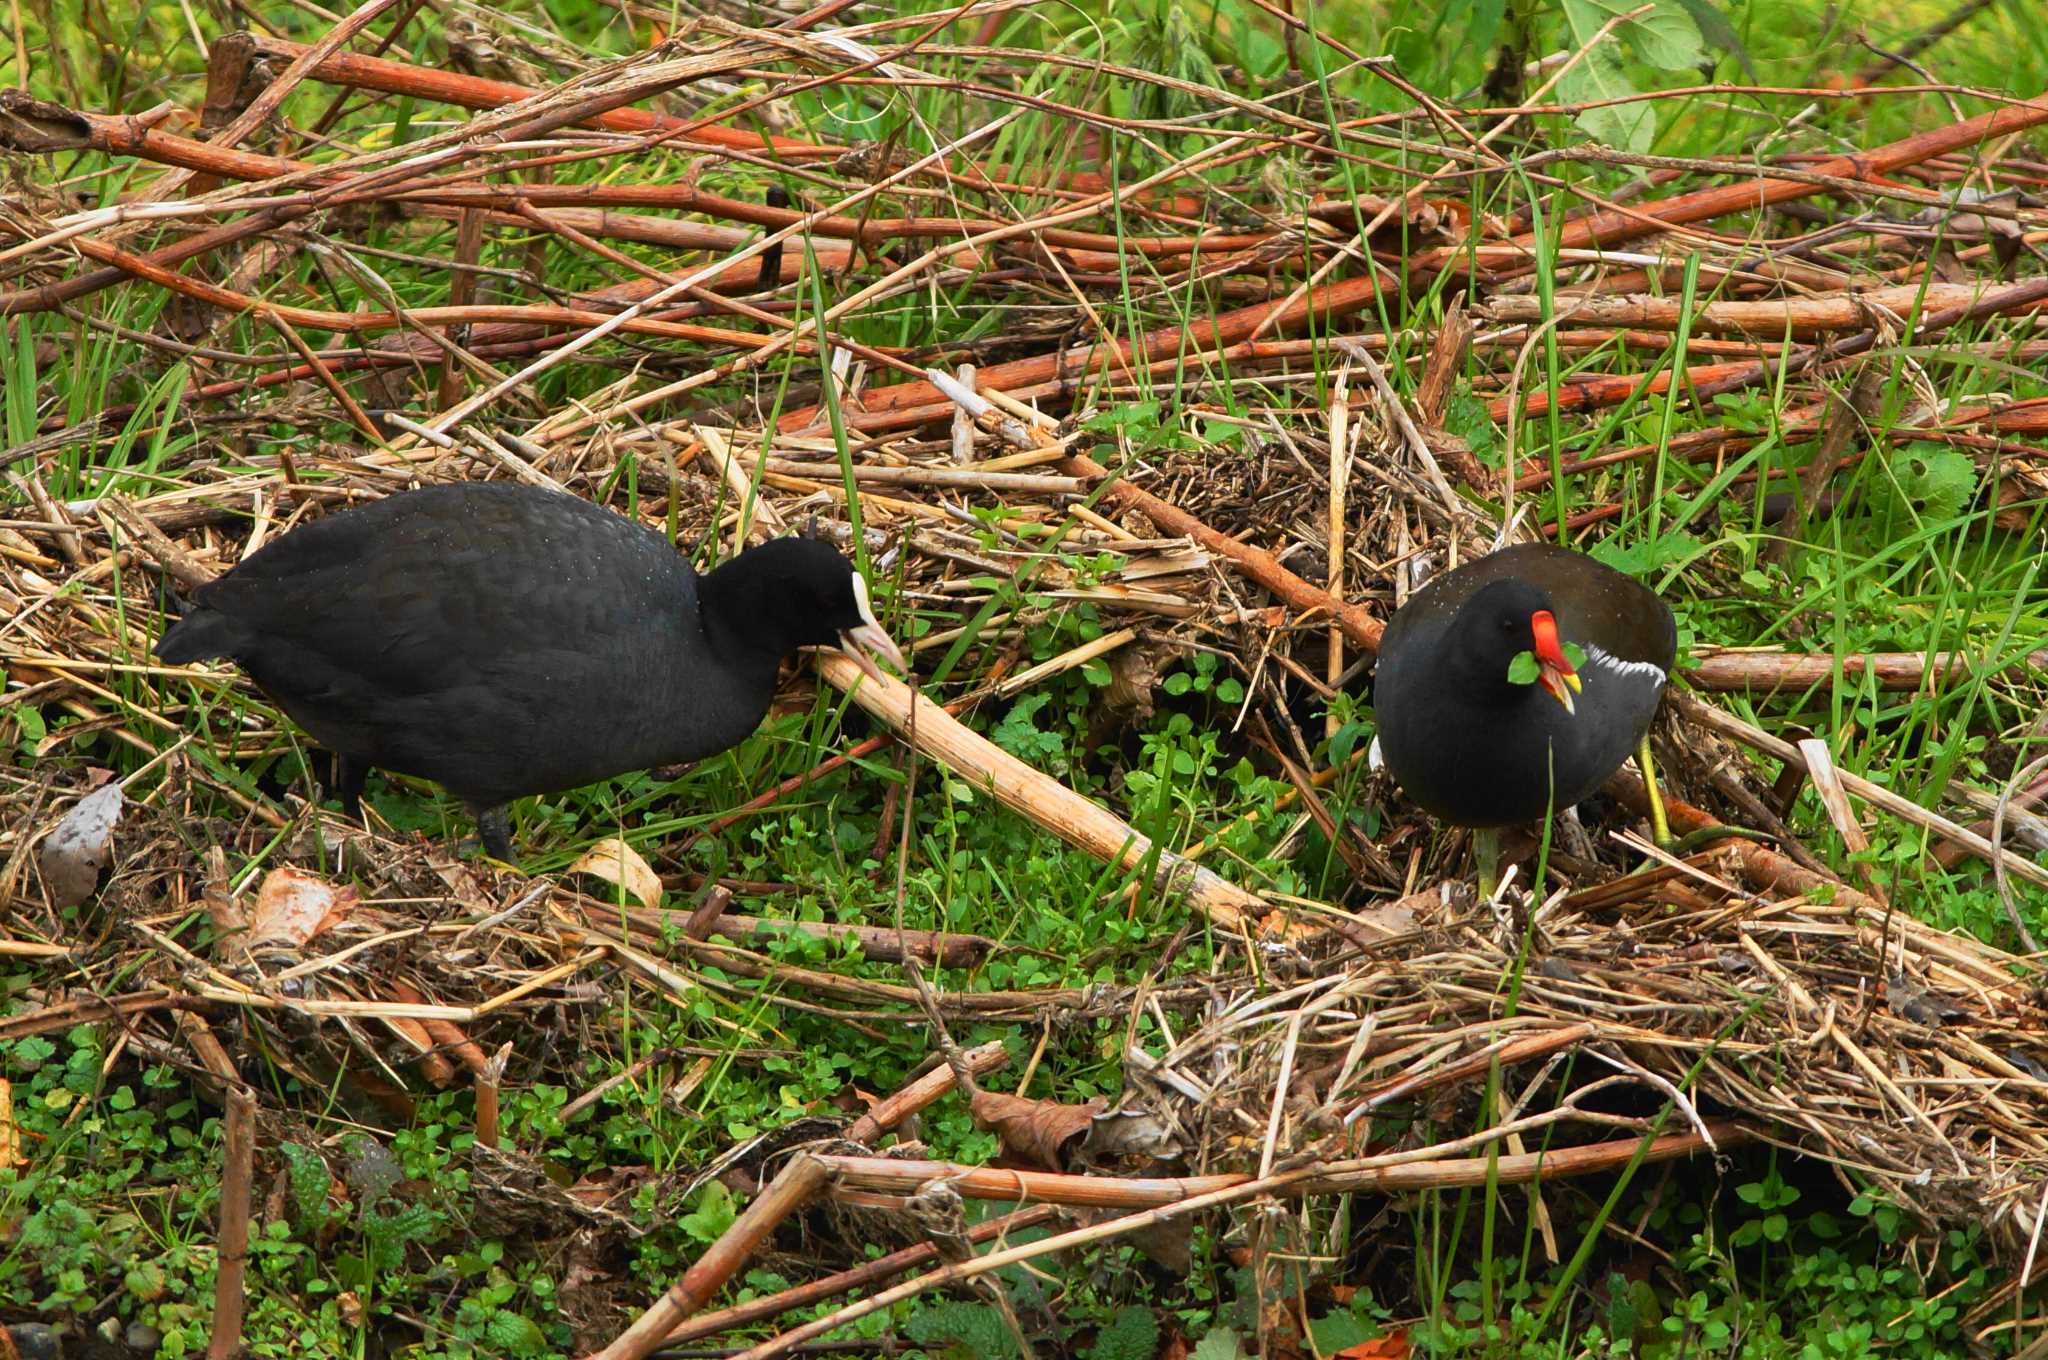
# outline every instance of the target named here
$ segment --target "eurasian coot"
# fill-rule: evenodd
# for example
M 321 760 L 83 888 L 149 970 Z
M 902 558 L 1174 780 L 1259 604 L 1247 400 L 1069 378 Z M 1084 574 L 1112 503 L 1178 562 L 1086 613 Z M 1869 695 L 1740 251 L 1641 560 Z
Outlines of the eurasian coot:
M 577 497 L 516 484 L 458 483 L 405 492 L 319 519 L 278 538 L 196 593 L 190 610 L 160 638 L 155 654 L 169 664 L 223 656 L 240 663 L 289 716 L 338 757 L 337 792 L 353 816 L 371 766 L 434 779 L 473 809 L 488 853 L 509 861 L 512 849 L 503 804 L 517 797 L 561 791 L 648 767 L 700 759 L 736 745 L 756 728 L 769 707 L 781 661 L 801 646 L 841 643 L 872 670 L 867 650 L 908 668 L 874 617 L 864 582 L 840 552 L 821 542 L 789 537 L 759 545 L 702 576 L 658 533 Z
M 1657 595 L 1630 578 L 1582 554 L 1552 545 L 1521 545 L 1494 552 L 1433 580 L 1398 610 L 1381 639 L 1374 693 L 1377 754 L 1411 799 L 1444 821 L 1476 829 L 1483 884 L 1490 890 L 1496 829 L 1572 807 L 1604 783 L 1634 750 L 1650 790 L 1654 828 L 1660 842 L 1669 838 L 1649 756 L 1647 732 L 1676 658 L 1676 629 L 1672 612 Z

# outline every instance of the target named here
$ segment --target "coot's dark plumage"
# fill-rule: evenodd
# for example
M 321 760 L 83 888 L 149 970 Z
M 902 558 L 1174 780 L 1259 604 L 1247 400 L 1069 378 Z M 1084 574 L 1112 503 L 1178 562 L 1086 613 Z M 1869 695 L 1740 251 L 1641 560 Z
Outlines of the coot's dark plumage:
M 801 646 L 839 643 L 904 661 L 872 616 L 864 583 L 844 557 L 827 544 L 801 539 L 773 540 L 701 576 L 660 534 L 574 496 L 506 483 L 460 483 L 407 492 L 321 519 L 281 536 L 196 593 L 191 610 L 162 636 L 155 653 L 168 663 L 231 657 L 304 729 L 341 758 L 340 794 L 352 811 L 370 765 L 436 780 L 476 811 L 488 851 L 504 860 L 512 853 L 502 805 L 513 798 L 574 788 L 629 771 L 699 759 L 738 744 L 766 715 L 781 660 Z
M 1576 552 L 1549 545 L 1521 545 L 1492 553 L 1431 581 L 1394 615 L 1380 643 L 1374 697 L 1379 755 L 1410 798 L 1443 820 L 1472 828 L 1494 828 L 1535 819 L 1576 804 L 1607 780 L 1644 738 L 1676 658 L 1676 629 L 1671 611 L 1654 593 L 1623 574 Z M 1542 664 L 1536 683 L 1516 683 L 1508 677 L 1512 661 L 1526 650 Z M 1584 662 L 1575 669 L 1562 651 L 1565 643 L 1584 649 Z

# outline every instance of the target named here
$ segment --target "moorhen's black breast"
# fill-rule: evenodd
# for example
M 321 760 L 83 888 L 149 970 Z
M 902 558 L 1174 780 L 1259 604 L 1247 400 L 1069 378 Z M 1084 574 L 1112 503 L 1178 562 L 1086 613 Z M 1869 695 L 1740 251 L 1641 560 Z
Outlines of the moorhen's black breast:
M 712 653 L 701 623 L 697 572 L 661 535 L 577 497 L 504 484 L 465 483 L 406 493 L 319 520 L 285 534 L 197 593 L 195 609 L 163 640 L 164 658 L 230 655 L 317 741 L 359 762 L 434 779 L 477 807 L 580 786 L 628 770 L 700 758 L 743 740 L 765 714 L 775 673 L 739 675 Z
M 1409 798 L 1442 820 L 1470 827 L 1494 827 L 1529 821 L 1574 805 L 1599 787 L 1631 754 L 1654 714 L 1676 656 L 1676 624 L 1669 609 L 1650 589 L 1583 554 L 1550 545 L 1517 545 L 1480 558 L 1430 582 L 1396 613 L 1381 640 L 1374 693 L 1380 756 Z M 1574 714 L 1536 685 L 1487 684 L 1457 669 L 1460 612 L 1479 589 L 1506 579 L 1529 585 L 1556 618 L 1558 637 L 1585 650 Z

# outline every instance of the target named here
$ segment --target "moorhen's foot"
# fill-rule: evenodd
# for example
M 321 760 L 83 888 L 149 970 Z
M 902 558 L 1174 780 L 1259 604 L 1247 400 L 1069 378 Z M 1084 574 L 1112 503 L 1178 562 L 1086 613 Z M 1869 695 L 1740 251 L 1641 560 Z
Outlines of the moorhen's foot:
M 1554 849 L 1561 848 L 1567 853 L 1585 862 L 1597 861 L 1598 856 L 1597 849 L 1591 835 L 1587 830 L 1574 809 L 1567 809 L 1554 820 L 1555 834 Z
M 1721 839 L 1737 838 L 1766 843 L 1774 842 L 1777 838 L 1768 833 L 1746 828 L 1717 824 L 1700 828 L 1675 838 L 1663 847 L 1674 856 L 1682 857 Z

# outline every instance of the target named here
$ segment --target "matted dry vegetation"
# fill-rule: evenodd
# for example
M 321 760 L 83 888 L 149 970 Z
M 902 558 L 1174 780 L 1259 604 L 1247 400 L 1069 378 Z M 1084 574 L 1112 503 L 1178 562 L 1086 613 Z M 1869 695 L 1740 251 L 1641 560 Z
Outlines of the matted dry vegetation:
M 1988 100 L 1989 112 L 1848 156 L 1788 156 L 1767 166 L 1501 149 L 1543 104 L 1353 117 L 1341 129 L 1204 87 L 1176 91 L 1240 122 L 1168 168 L 1112 187 L 1091 171 L 1027 177 L 984 158 L 997 131 L 1026 112 L 1144 139 L 1163 129 L 1010 95 L 1001 76 L 1045 54 L 980 50 L 989 85 L 956 88 L 958 123 L 919 148 L 766 140 L 733 114 L 693 118 L 693 91 L 741 75 L 781 98 L 807 84 L 920 81 L 917 62 L 977 16 L 820 30 L 835 5 L 772 29 L 706 19 L 641 57 L 560 80 L 499 81 L 348 52 L 373 3 L 313 49 L 245 36 L 214 45 L 204 110 L 77 111 L 0 91 L 0 139 L 24 174 L 5 206 L 3 313 L 62 309 L 83 329 L 101 289 L 168 289 L 179 301 L 139 343 L 196 367 L 178 422 L 196 435 L 146 490 L 65 503 L 44 490 L 42 469 L 112 437 L 134 412 L 110 409 L 8 451 L 11 505 L 0 533 L 0 728 L 31 707 L 134 748 L 124 806 L 53 859 L 48 837 L 107 775 L 52 759 L 0 773 L 8 951 L 48 958 L 42 990 L 0 1025 L 6 1038 L 110 1019 L 125 1045 L 197 1072 L 231 1111 L 229 1258 L 263 1135 L 299 1118 L 246 1084 L 258 1052 L 371 1121 L 404 1119 L 409 1090 L 472 1083 L 487 1148 L 500 1084 L 557 1076 L 601 1031 L 620 974 L 673 994 L 773 977 L 779 1006 L 820 1008 L 857 1025 L 1149 1015 L 1176 1043 L 1128 1048 L 1125 1095 L 1109 1110 L 973 1096 L 1015 1166 L 977 1169 L 875 1155 L 886 1131 L 1003 1055 L 960 1051 L 850 1127 L 804 1122 L 711 1168 L 763 1187 L 731 1232 L 605 1355 L 642 1355 L 708 1301 L 786 1215 L 819 1197 L 925 1224 L 930 1241 L 808 1292 L 684 1325 L 681 1341 L 936 1262 L 900 1290 L 941 1286 L 1035 1254 L 1156 1228 L 1207 1206 L 1286 1201 L 1311 1241 L 1334 1194 L 1551 1179 L 1766 1140 L 1836 1163 L 1932 1223 L 1984 1222 L 2012 1264 L 2032 1256 L 2048 1194 L 2048 1025 L 2031 960 L 1925 925 L 1787 836 L 1777 764 L 1815 779 L 1853 846 L 1863 803 L 2038 885 L 2042 826 L 2021 797 L 1954 788 L 1949 814 L 1912 805 L 1714 707 L 1715 692 L 1829 683 L 1836 658 L 1756 651 L 1699 654 L 1657 738 L 1680 830 L 1747 826 L 1764 838 L 1710 840 L 1681 859 L 1605 836 L 1555 850 L 1542 903 L 1477 902 L 1455 881 L 1460 845 L 1411 820 L 1369 841 L 1327 801 L 1301 702 L 1353 678 L 1418 574 L 1548 525 L 1551 478 L 1661 455 L 1651 444 L 1555 467 L 1522 456 L 1532 419 L 1782 384 L 1781 439 L 1820 441 L 1809 501 L 1836 467 L 1876 453 L 1849 397 L 1858 358 L 1978 322 L 1985 350 L 2031 359 L 2042 228 L 2024 135 L 2048 120 L 2048 101 Z M 898 604 L 983 602 L 989 576 L 1029 584 L 1022 611 L 1092 603 L 1104 636 L 1036 666 L 1005 652 L 972 682 L 916 693 L 824 656 L 791 682 L 838 685 L 911 747 L 1086 851 L 1158 873 L 1227 948 L 1207 976 L 1158 971 L 1116 990 L 992 993 L 927 983 L 992 942 L 875 925 L 859 937 L 868 959 L 907 961 L 901 984 L 794 966 L 767 953 L 725 884 L 607 842 L 592 857 L 639 906 L 461 861 L 446 847 L 213 777 L 195 742 L 225 759 L 274 749 L 276 729 L 191 705 L 193 672 L 151 663 L 167 578 L 189 587 L 304 519 L 422 482 L 507 477 L 596 498 L 733 542 L 792 526 L 863 542 Z M 994 747 L 955 717 L 1108 657 L 1110 723 L 1148 712 L 1159 665 L 1193 647 L 1237 658 L 1245 741 L 1296 785 L 1289 814 L 1332 834 L 1353 875 L 1338 901 L 1264 896 L 1195 846 L 1159 852 L 1125 820 Z M 266 287 L 292 251 L 354 269 L 315 237 L 369 216 L 456 221 L 435 305 L 324 311 Z M 1885 433 L 1981 458 L 2027 533 L 2048 402 L 1927 403 Z M 836 329 L 864 302 L 937 290 L 1040 304 L 1035 325 L 968 344 L 890 350 Z M 434 134 L 376 152 L 332 153 L 275 122 L 287 94 L 316 85 L 467 109 Z M 1553 223 L 1471 216 L 1464 185 L 1572 159 L 1641 164 L 1655 190 Z M 478 1205 L 494 1225 L 625 1234 L 616 1187 L 555 1188 L 520 1153 L 478 1150 Z M 1077 1227 L 992 1257 L 966 1254 L 933 1191 L 1078 1207 Z M 1999 655 L 1875 654 L 1839 668 L 1903 690 L 1984 673 L 2018 707 L 2041 697 L 2023 638 Z M 480 241 L 512 231 L 632 276 L 599 292 L 559 296 L 534 274 L 477 282 Z M 1133 445 L 1128 428 L 1086 423 L 1175 377 L 1189 428 L 1236 426 L 1245 452 Z M 750 201 L 634 170 L 653 148 L 795 178 L 803 202 Z M 1686 327 L 1688 369 L 1537 380 L 1544 351 L 1661 352 Z M 37 160 L 93 151 L 152 168 L 120 203 L 84 203 Z M 1130 335 L 1110 284 L 1147 303 L 1205 289 L 1213 315 Z M 1449 426 L 1451 396 L 1469 385 L 1504 432 L 1505 457 L 1483 462 Z M 830 380 L 730 399 L 776 356 L 825 345 Z M 541 374 L 594 363 L 621 373 L 570 409 L 532 409 Z M 339 419 L 355 428 L 313 457 L 256 452 L 261 428 Z M 1389 378 L 1385 321 L 1428 329 L 1409 401 Z M 1675 455 L 1712 464 L 1752 446 L 1756 431 L 1724 425 L 1671 440 Z M 1257 173 L 1274 149 L 1292 148 L 1322 179 L 1291 199 Z M 1717 300 L 1687 312 L 1673 295 L 1690 254 Z M 209 957 L 169 933 L 196 909 L 219 929 Z M 261 356 L 225 346 L 244 316 L 278 340 Z M 1077 576 L 1049 547 L 1113 557 L 1101 575 Z M 745 1352 L 765 1357 L 827 1330 L 833 1318 Z M 1789 210 L 1824 195 L 1845 208 L 1823 225 Z M 1257 394 L 1249 417 L 1212 398 L 1226 382 Z M 1947 232 L 1937 256 L 1910 215 L 1926 210 Z M 971 507 L 1006 509 L 994 548 Z M 1618 515 L 1619 503 L 1574 512 L 1574 531 Z M 614 1281 L 592 1326 L 633 1301 Z M 1344 160 L 1378 196 L 1341 194 Z M 1058 1216 L 1039 1206 L 976 1236 Z M 86 932 L 60 913 L 91 895 Z

